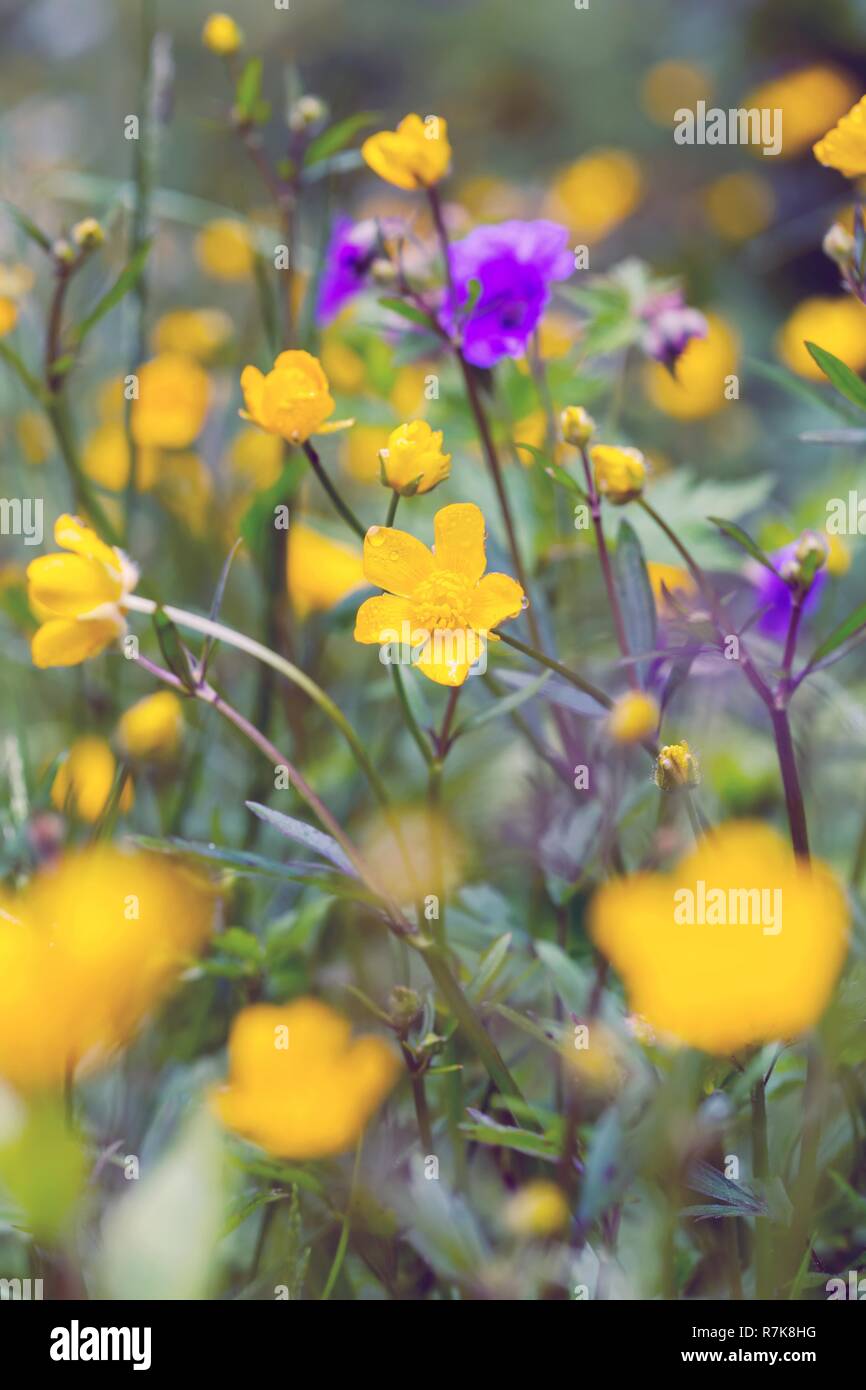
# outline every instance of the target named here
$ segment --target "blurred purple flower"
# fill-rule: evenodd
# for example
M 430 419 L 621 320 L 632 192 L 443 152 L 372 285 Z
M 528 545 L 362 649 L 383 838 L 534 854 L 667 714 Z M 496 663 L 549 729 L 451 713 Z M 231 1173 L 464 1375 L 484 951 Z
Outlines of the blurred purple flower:
M 356 223 L 344 216 L 335 220 L 320 283 L 317 305 L 317 322 L 324 325 L 333 320 L 348 301 L 365 287 L 370 267 L 380 250 L 381 238 L 379 223 L 371 219 Z
M 661 363 L 673 374 L 678 360 L 690 342 L 695 338 L 702 339 L 706 337 L 708 328 L 706 320 L 700 312 L 688 306 L 681 291 L 675 290 L 654 297 L 646 302 L 639 313 L 646 324 L 642 345 L 647 354 Z
M 757 632 L 772 639 L 783 641 L 787 635 L 792 607 L 792 591 L 786 583 L 757 562 L 750 560 L 746 566 L 746 574 L 757 590 L 757 607 L 766 610 L 756 625 Z M 827 579 L 826 571 L 820 570 L 816 575 L 803 603 L 803 614 L 807 613 L 817 605 Z M 798 542 L 794 541 L 769 556 L 777 570 L 781 570 L 787 562 L 794 560 Z
M 442 324 L 452 335 L 460 328 L 465 358 L 478 367 L 491 367 L 503 358 L 522 356 L 549 300 L 551 283 L 566 279 L 575 268 L 566 227 L 544 220 L 527 222 L 514 220 L 477 228 L 451 246 L 450 259 L 455 291 L 453 303 L 447 291 L 441 313 Z M 480 283 L 480 294 L 465 318 L 460 309 L 470 301 L 472 280 Z

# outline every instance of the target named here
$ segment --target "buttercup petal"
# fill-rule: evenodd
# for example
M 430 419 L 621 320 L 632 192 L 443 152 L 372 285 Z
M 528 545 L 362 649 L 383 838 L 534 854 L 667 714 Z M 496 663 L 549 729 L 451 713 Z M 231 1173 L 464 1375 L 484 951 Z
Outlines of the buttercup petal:
M 360 643 L 373 644 L 404 641 L 404 636 L 411 643 L 412 611 L 409 600 L 389 594 L 368 598 L 357 612 L 354 639 Z
M 31 652 L 34 665 L 40 669 L 76 665 L 97 655 L 125 631 L 123 622 L 104 619 L 89 621 L 78 621 L 59 618 L 43 624 L 34 635 L 31 644 Z
M 364 542 L 364 574 L 369 582 L 393 594 L 410 598 L 421 582 L 432 574 L 435 568 L 433 555 L 425 545 L 410 534 L 394 528 L 374 526 L 367 531 Z
M 458 503 L 447 506 L 438 511 L 434 519 L 434 551 L 436 568 L 456 572 L 472 583 L 476 583 L 482 576 L 486 567 L 485 544 L 485 522 L 481 511 L 474 503 Z
M 474 628 L 481 632 L 487 632 L 506 619 L 518 616 L 523 607 L 524 593 L 520 585 L 510 576 L 500 573 L 490 573 L 481 578 L 473 594 L 470 610 L 470 620 Z

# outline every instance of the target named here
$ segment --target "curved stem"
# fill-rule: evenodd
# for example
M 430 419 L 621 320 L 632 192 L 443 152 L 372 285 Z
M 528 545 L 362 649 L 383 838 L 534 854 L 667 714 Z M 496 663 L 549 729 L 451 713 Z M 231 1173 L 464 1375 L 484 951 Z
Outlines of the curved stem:
M 585 679 L 553 659 L 509 634 L 497 630 L 497 635 L 504 643 L 550 669 L 581 691 L 589 696 L 606 709 L 612 708 L 613 702 L 604 692 Z
M 627 664 L 627 674 L 631 687 L 636 690 L 640 687 L 635 664 L 630 661 L 630 653 L 621 606 L 614 579 L 603 525 L 601 504 L 586 449 L 582 448 L 580 452 L 590 501 L 590 509 L 597 542 L 598 555 L 620 651 Z
M 332 503 L 335 509 L 350 528 L 363 540 L 366 534 L 366 529 L 344 501 L 335 487 L 323 466 L 318 454 L 308 440 L 303 444 L 303 449 L 315 474 Z
M 358 1141 L 353 1168 L 352 1178 L 342 1225 L 340 1237 L 331 1268 L 325 1286 L 321 1295 L 321 1301 L 328 1301 L 335 1285 L 344 1261 L 349 1239 L 352 1210 L 363 1142 L 363 1132 Z

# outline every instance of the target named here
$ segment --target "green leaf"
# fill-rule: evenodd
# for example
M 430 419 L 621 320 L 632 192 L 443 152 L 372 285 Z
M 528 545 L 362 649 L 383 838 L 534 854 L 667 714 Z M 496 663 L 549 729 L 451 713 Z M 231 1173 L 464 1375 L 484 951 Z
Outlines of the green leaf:
M 482 1000 L 495 981 L 504 966 L 511 946 L 512 935 L 509 931 L 498 938 L 482 956 L 479 962 L 477 971 L 467 989 L 468 996 L 477 1004 Z
M 814 651 L 808 663 L 809 669 L 829 655 L 859 631 L 866 623 L 866 603 L 863 603 L 828 636 Z
M 635 654 L 652 652 L 656 647 L 657 613 L 642 547 L 637 535 L 628 521 L 624 520 L 620 524 L 614 561 L 614 569 L 622 606 L 622 614 L 629 651 Z M 646 680 L 649 669 L 648 659 L 635 663 L 635 668 L 642 685 Z
M 837 399 L 824 392 L 822 388 L 773 363 L 763 362 L 757 359 L 747 359 L 746 366 L 759 376 L 783 390 L 789 395 L 812 408 L 823 409 L 850 421 L 858 421 L 859 415 L 846 401 Z
M 454 739 L 493 720 L 509 714 L 537 695 L 552 676 L 550 671 L 544 671 L 536 678 L 531 679 L 525 686 L 497 699 L 486 707 L 472 714 L 462 721 L 454 733 Z
M 195 678 L 188 654 L 181 640 L 178 629 L 161 608 L 157 608 L 152 615 L 152 621 L 163 658 L 168 668 L 191 694 L 195 689 Z
M 354 114 L 332 125 L 315 138 L 310 144 L 304 156 L 304 167 L 308 168 L 344 149 L 358 131 L 368 127 L 380 119 L 379 113 L 367 111 Z
M 807 341 L 805 345 L 811 356 L 834 387 L 843 397 L 862 410 L 866 410 L 866 385 L 856 373 L 833 354 L 811 342 Z
M 25 214 L 11 203 L 6 201 L 6 206 L 11 216 L 21 230 L 44 251 L 51 253 L 51 239 Z
M 356 877 L 356 871 L 341 847 L 332 837 L 315 827 L 256 802 L 248 801 L 244 803 L 252 813 L 288 838 L 303 845 L 320 857 L 327 859 L 349 877 Z
M 571 1012 L 579 1014 L 585 1006 L 589 993 L 588 981 L 582 968 L 567 956 L 563 950 L 553 942 L 545 941 L 536 941 L 535 950 L 544 968 L 549 975 L 563 1003 Z
M 354 878 L 335 873 L 323 865 L 298 861 L 279 862 L 249 851 L 229 849 L 218 845 L 185 840 L 173 837 L 166 839 L 144 836 L 135 836 L 135 843 L 146 849 L 161 853 L 176 853 L 203 860 L 240 875 L 275 879 L 312 887 L 329 896 L 349 898 L 378 906 L 379 900 Z
M 0 342 L 0 360 L 4 360 L 15 372 L 27 389 L 40 403 L 44 403 L 45 396 L 42 385 L 29 371 L 17 353 L 4 342 Z
M 403 300 L 391 297 L 385 297 L 378 300 L 380 306 L 400 316 L 409 321 L 429 329 L 431 325 L 431 317 L 415 306 L 404 302 Z
M 473 1123 L 467 1122 L 459 1124 L 459 1131 L 474 1142 L 496 1147 L 511 1149 L 529 1156 L 552 1159 L 557 1157 L 557 1145 L 552 1139 L 545 1135 L 501 1124 L 485 1116 Z M 470 1114 L 476 1115 L 479 1113 L 470 1110 Z
M 769 558 L 746 531 L 737 524 L 722 518 L 710 516 L 708 520 L 743 549 L 754 559 L 766 568 L 778 578 L 778 572 Z
M 134 287 L 143 274 L 151 246 L 151 240 L 142 244 L 111 287 L 98 301 L 90 313 L 73 330 L 73 339 L 76 345 L 80 346 L 91 331 Z
M 242 71 L 237 84 L 235 100 L 240 115 L 248 119 L 254 119 L 255 108 L 260 99 L 263 68 L 262 58 L 254 57 L 248 60 Z

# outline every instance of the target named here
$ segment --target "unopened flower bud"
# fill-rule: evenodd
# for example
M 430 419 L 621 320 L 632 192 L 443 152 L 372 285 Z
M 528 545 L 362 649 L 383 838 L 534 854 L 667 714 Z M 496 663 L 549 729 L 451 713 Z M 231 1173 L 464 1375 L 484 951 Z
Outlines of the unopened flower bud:
M 854 237 L 840 223 L 834 223 L 828 230 L 823 239 L 822 247 L 824 254 L 838 264 L 843 265 L 849 261 L 854 251 Z
M 303 132 L 322 125 L 328 117 L 329 109 L 326 103 L 320 98 L 314 95 L 305 95 L 292 104 L 288 114 L 288 126 L 294 132 Z
M 560 421 L 563 439 L 567 443 L 579 448 L 585 447 L 594 433 L 596 426 L 596 422 L 582 406 L 568 406 L 561 412 Z
M 52 255 L 55 260 L 66 264 L 72 264 L 76 258 L 76 248 L 70 241 L 65 238 L 59 238 L 53 242 L 51 249 Z
M 656 784 L 662 791 L 675 791 L 685 787 L 697 786 L 700 781 L 700 769 L 698 761 L 685 740 L 676 744 L 663 746 L 659 753 L 653 775 Z
M 398 275 L 397 268 L 394 263 L 385 257 L 376 257 L 370 267 L 370 275 L 375 284 L 384 287 L 390 287 L 396 282 Z
M 83 249 L 90 250 L 102 245 L 105 240 L 105 233 L 100 223 L 94 217 L 88 217 L 75 224 L 71 230 L 71 238 L 75 245 Z
M 600 495 L 615 505 L 623 505 L 642 495 L 647 471 L 644 455 L 638 449 L 600 445 L 592 449 L 590 455 L 593 466 L 596 486 Z
M 656 729 L 660 715 L 659 706 L 653 697 L 641 691 L 630 691 L 619 698 L 615 703 L 608 718 L 608 732 L 616 742 L 625 743 L 637 742 L 651 735 Z

